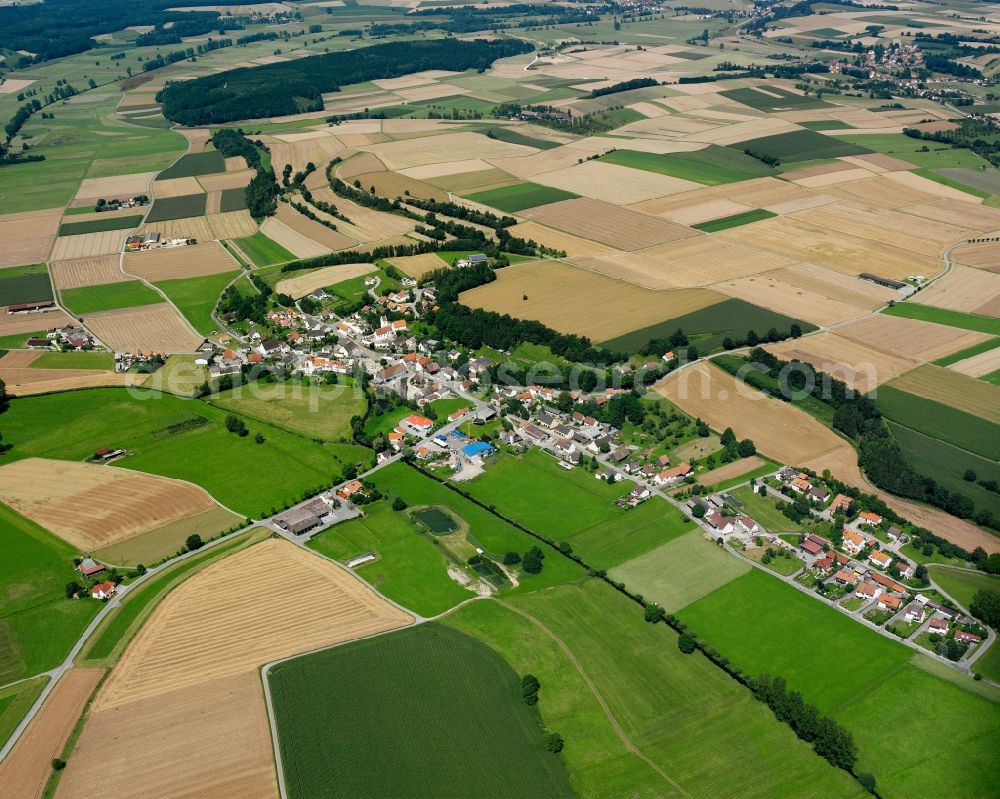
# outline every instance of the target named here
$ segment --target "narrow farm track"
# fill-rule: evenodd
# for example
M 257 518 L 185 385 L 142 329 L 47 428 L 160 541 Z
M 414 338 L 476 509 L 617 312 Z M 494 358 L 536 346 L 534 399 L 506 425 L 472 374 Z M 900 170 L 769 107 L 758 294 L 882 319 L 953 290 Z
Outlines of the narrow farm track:
M 557 644 L 567 657 L 585 682 L 604 713 L 614 731 L 628 751 L 634 754 L 646 763 L 678 792 L 683 796 L 692 799 L 690 794 L 638 748 L 626 734 L 620 725 L 597 687 L 567 644 L 541 621 L 527 613 L 501 600 L 497 600 L 498 604 L 520 616 L 534 625 Z

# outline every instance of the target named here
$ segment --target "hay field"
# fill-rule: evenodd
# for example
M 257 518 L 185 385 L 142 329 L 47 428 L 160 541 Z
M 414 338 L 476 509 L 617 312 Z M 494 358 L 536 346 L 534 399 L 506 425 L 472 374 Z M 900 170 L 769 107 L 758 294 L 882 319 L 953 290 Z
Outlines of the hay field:
M 936 280 L 918 294 L 913 301 L 924 305 L 990 316 L 1000 316 L 1000 274 L 983 270 L 954 265 L 947 274 Z
M 50 256 L 52 260 L 69 260 L 116 254 L 122 250 L 127 231 L 120 230 L 116 231 L 107 231 L 60 237 L 56 239 Z
M 702 418 L 714 429 L 719 430 L 732 426 L 738 438 L 751 438 L 761 453 L 781 463 L 799 465 L 809 462 L 821 464 L 825 462 L 836 463 L 845 456 L 854 461 L 855 453 L 849 444 L 819 422 L 794 406 L 770 398 L 738 381 L 735 377 L 705 362 L 700 362 L 691 367 L 675 372 L 656 385 L 655 390 L 690 415 Z M 839 476 L 838 470 L 831 466 L 833 473 Z
M 51 761 L 59 756 L 84 708 L 104 673 L 104 668 L 87 669 L 73 668 L 68 671 L 54 688 L 42 707 L 5 760 L 0 765 L 0 795 L 22 799 L 41 799 L 47 781 L 52 771 Z
M 953 262 L 995 273 L 1000 273 L 1000 242 L 989 242 L 987 243 L 971 244 L 960 247 L 952 251 L 950 258 Z
M 446 267 L 448 263 L 435 253 L 424 253 L 424 254 L 385 259 L 391 264 L 407 275 L 419 280 L 426 274 L 438 269 Z
M 823 332 L 795 340 L 791 339 L 777 344 L 767 345 L 766 349 L 784 360 L 798 360 L 812 364 L 815 368 L 843 381 L 853 388 L 865 393 L 911 369 L 918 365 L 915 361 L 897 357 L 848 339 L 835 332 Z
M 976 206 L 965 203 L 959 204 L 946 200 L 933 200 L 926 202 L 908 205 L 902 209 L 905 213 L 932 220 L 962 227 L 972 228 L 982 233 L 1000 230 L 1000 209 L 984 206 Z
M 716 293 L 702 289 L 656 292 L 555 261 L 540 261 L 511 266 L 499 271 L 495 281 L 462 294 L 461 303 L 522 318 L 538 320 L 560 331 L 588 336 L 595 341 L 603 341 L 708 307 L 724 299 Z
M 536 183 L 569 191 L 587 197 L 619 205 L 625 205 L 664 196 L 700 189 L 702 184 L 649 171 L 636 169 L 596 160 L 592 160 L 565 168 L 536 175 L 534 179 Z
M 83 180 L 75 196 L 75 201 L 120 198 L 129 198 L 142 194 L 150 194 L 150 186 L 158 173 L 154 172 L 146 172 L 127 175 L 99 178 L 91 178 Z M 179 131 L 184 135 L 188 134 L 184 131 Z
M 206 215 L 206 219 L 210 228 L 212 235 L 206 238 L 224 239 L 233 238 L 240 238 L 252 235 L 256 231 L 258 226 L 247 210 L 239 210 Z
M 238 171 L 230 171 L 215 174 L 199 176 L 197 180 L 203 190 L 207 192 L 246 187 L 255 174 L 255 170 L 245 169 Z
M 270 736 L 257 667 L 263 663 L 312 649 L 404 626 L 413 618 L 388 604 L 350 573 L 283 540 L 269 539 L 206 567 L 179 586 L 161 604 L 137 636 L 97 696 L 76 749 L 63 776 L 57 797 L 73 797 L 88 793 L 96 778 L 110 791 L 138 799 L 195 796 L 230 798 L 277 796 Z M 278 582 L 294 586 L 294 600 L 286 591 L 261 589 Z
M 553 203 L 524 211 L 520 214 L 533 221 L 585 238 L 624 250 L 637 250 L 680 239 L 703 235 L 696 231 L 658 218 L 588 198 L 579 198 Z
M 357 148 L 373 153 L 390 170 L 399 170 L 431 164 L 476 159 L 491 159 L 531 155 L 536 152 L 535 148 L 505 142 L 472 132 L 455 132 L 418 138 L 367 145 L 362 145 Z
M 55 261 L 49 264 L 49 270 L 56 287 L 61 290 L 125 281 L 130 279 L 119 268 L 119 255 L 106 255 L 97 257 L 62 261 Z
M 892 382 L 892 387 L 957 409 L 1000 425 L 1000 388 L 932 364 L 926 364 L 903 375 Z
M 589 258 L 574 259 L 573 264 L 653 289 L 666 289 L 704 287 L 722 281 L 736 279 L 790 266 L 795 262 L 782 254 L 736 243 L 714 236 L 701 235 L 696 238 L 649 248 L 639 252 Z
M 609 254 L 617 252 L 614 248 L 530 221 L 511 226 L 508 230 L 512 236 L 527 240 L 531 240 L 550 248 L 566 252 L 567 257 L 582 257 Z
M 74 321 L 66 313 L 60 310 L 52 310 L 40 313 L 9 314 L 5 312 L 0 312 L 0 338 L 20 333 L 27 333 L 65 325 Z
M 187 323 L 169 303 L 161 303 L 156 305 L 122 309 L 96 313 L 85 317 L 85 323 L 101 341 L 114 351 L 126 351 L 138 349 L 164 353 L 182 353 L 193 352 L 203 340 Z
M 204 190 L 195 177 L 182 177 L 157 181 L 153 185 L 153 192 L 157 199 L 164 198 L 170 198 L 190 195 L 201 194 Z
M 151 282 L 173 279 L 195 277 L 233 271 L 239 266 L 220 243 L 213 241 L 181 247 L 160 249 L 144 252 L 126 253 L 124 257 L 124 267 L 127 272 Z
M 981 377 L 1000 370 L 1000 348 L 994 348 L 949 365 L 950 370 L 972 377 Z
M 62 215 L 62 209 L 49 209 L 45 210 L 0 215 L 0 267 L 45 262 L 56 237 Z
M 339 282 L 371 273 L 377 269 L 376 265 L 360 263 L 326 267 L 298 276 L 278 281 L 275 287 L 276 292 L 287 294 L 296 300 L 318 289 L 333 285 Z
M 788 216 L 779 216 L 750 225 L 734 228 L 714 235 L 782 253 L 796 260 L 809 261 L 846 274 L 855 275 L 865 270 L 858 265 L 877 263 L 880 275 L 900 279 L 912 274 L 935 274 L 939 269 L 938 259 L 877 241 L 826 228 Z
M 0 467 L 0 500 L 30 519 L 86 552 L 115 543 L 217 507 L 211 496 L 201 488 L 190 483 L 115 467 L 38 458 L 28 458 Z
M 989 335 L 934 323 L 900 317 L 880 315 L 843 325 L 837 330 L 841 335 L 885 352 L 919 362 L 932 361 L 989 339 Z

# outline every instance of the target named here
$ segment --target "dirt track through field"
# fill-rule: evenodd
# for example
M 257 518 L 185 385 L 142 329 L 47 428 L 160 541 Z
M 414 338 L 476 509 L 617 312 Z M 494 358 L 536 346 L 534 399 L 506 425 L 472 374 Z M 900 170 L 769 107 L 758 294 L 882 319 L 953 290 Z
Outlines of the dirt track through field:
M 69 670 L 55 687 L 37 715 L 4 761 L 0 765 L 0 795 L 12 799 L 39 799 L 52 772 L 51 760 L 59 756 L 87 702 L 104 673 L 104 669 L 77 669 Z
M 96 780 L 112 794 L 141 799 L 200 796 L 230 798 L 277 796 L 268 726 L 257 669 L 265 662 L 410 624 L 412 618 L 381 599 L 353 575 L 311 553 L 281 539 L 269 539 L 204 568 L 166 597 L 124 654 L 95 701 L 76 750 L 63 776 L 57 797 L 74 799 L 90 792 Z

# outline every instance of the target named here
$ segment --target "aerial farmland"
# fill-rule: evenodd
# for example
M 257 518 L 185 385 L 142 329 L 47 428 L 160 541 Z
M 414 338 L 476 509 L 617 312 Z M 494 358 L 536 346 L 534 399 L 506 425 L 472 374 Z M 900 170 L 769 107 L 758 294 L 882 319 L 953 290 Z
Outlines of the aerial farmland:
M 694 8 L 659 1 L 467 5 L 417 0 L 172 5 L 164 0 L 0 2 L 0 608 L 0 796 L 76 799 L 101 791 L 142 799 L 203 796 L 277 799 L 582 797 L 1000 799 L 1000 468 L 1000 13 L 990 4 L 740 1 Z

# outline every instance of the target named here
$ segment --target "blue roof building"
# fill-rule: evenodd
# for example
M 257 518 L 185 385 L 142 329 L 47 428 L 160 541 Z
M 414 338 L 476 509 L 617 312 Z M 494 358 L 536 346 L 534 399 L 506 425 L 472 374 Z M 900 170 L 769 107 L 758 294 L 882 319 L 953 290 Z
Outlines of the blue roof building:
M 480 441 L 476 441 L 463 447 L 461 451 L 463 455 L 469 458 L 480 457 L 486 457 L 494 452 L 494 448 L 488 443 Z

